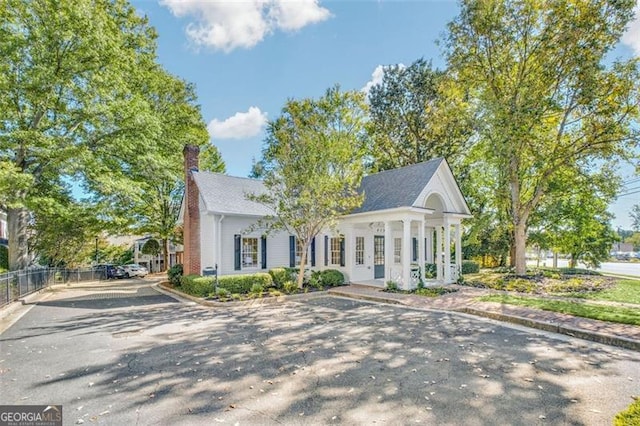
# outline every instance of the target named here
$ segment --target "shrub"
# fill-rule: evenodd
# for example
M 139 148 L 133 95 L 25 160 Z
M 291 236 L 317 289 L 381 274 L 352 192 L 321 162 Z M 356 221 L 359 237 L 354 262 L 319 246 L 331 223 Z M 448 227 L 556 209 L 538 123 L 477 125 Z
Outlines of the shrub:
M 640 398 L 636 397 L 633 403 L 623 411 L 617 414 L 614 419 L 614 426 L 640 425 Z
M 230 299 L 231 294 L 229 291 L 223 288 L 218 287 L 215 292 L 210 294 L 210 298 L 212 296 L 217 296 L 220 301 L 226 301 L 229 297 Z
M 181 279 L 181 288 L 184 292 L 193 296 L 200 297 L 204 297 L 210 294 L 213 290 L 213 277 L 204 277 L 197 275 L 184 275 Z
M 181 285 L 181 278 L 183 274 L 183 265 L 181 264 L 177 264 L 173 266 L 167 271 L 168 278 L 171 284 L 177 287 Z
M 537 287 L 535 282 L 522 278 L 515 278 L 508 281 L 505 289 L 508 291 L 514 291 L 524 293 L 534 293 Z
M 338 286 L 344 284 L 344 277 L 343 273 L 337 270 L 333 269 L 322 270 L 320 274 L 321 282 L 324 287 L 333 287 Z
M 470 260 L 464 260 L 462 263 L 462 267 L 461 272 L 464 276 L 464 274 L 469 274 L 478 273 L 480 268 L 479 269 L 479 265 L 475 262 Z
M 269 275 L 271 275 L 274 286 L 279 289 L 283 288 L 285 282 L 291 280 L 292 276 L 291 272 L 284 268 L 273 268 L 268 271 Z
M 246 294 L 250 292 L 253 285 L 256 284 L 261 285 L 263 289 L 273 285 L 273 280 L 270 274 L 266 273 L 256 273 L 254 274 L 228 275 L 219 277 L 218 284 L 219 287 L 227 289 L 230 293 Z
M 289 294 L 294 293 L 295 293 L 298 291 L 298 287 L 296 282 L 290 280 L 286 282 L 285 282 L 283 286 L 284 291 Z
M 256 295 L 257 296 L 261 296 L 264 290 L 264 287 L 259 283 L 255 283 L 251 286 L 250 290 L 250 294 Z
M 311 274 L 309 281 L 309 287 L 317 289 L 322 290 L 324 289 L 321 271 L 312 271 Z
M 8 249 L 6 246 L 0 245 L 0 269 L 8 270 L 9 267 L 8 262 Z
M 572 268 L 564 267 L 562 268 L 558 268 L 558 270 L 561 274 L 566 275 L 603 275 L 597 271 L 589 270 L 590 269 Z
M 387 281 L 386 285 L 386 289 L 389 291 L 390 291 L 394 292 L 399 290 L 398 284 L 394 281 Z
M 424 277 L 427 278 L 436 278 L 437 276 L 437 265 L 434 263 L 425 263 Z

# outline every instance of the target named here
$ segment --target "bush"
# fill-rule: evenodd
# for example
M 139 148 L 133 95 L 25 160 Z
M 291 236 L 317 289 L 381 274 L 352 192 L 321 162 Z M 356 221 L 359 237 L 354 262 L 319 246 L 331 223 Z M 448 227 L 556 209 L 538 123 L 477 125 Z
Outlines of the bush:
M 535 293 L 537 287 L 536 283 L 527 279 L 521 278 L 516 278 L 508 281 L 505 289 L 508 291 L 514 291 L 524 293 Z
M 479 264 L 473 261 L 469 260 L 464 260 L 462 263 L 462 267 L 461 272 L 464 276 L 464 274 L 469 274 L 478 273 L 480 268 L 479 269 Z
M 197 275 L 184 275 L 181 279 L 181 288 L 184 292 L 193 296 L 200 297 L 204 297 L 210 294 L 213 290 L 213 277 L 204 277 Z
M 321 282 L 324 287 L 333 287 L 338 286 L 344 284 L 344 277 L 343 273 L 337 270 L 333 269 L 328 269 L 320 272 L 320 276 Z
M 312 271 L 311 274 L 309 281 L 309 287 L 314 288 L 319 290 L 323 290 L 324 288 L 322 280 L 322 275 L 321 271 Z
M 250 290 L 250 294 L 258 296 L 262 296 L 263 290 L 264 292 L 264 287 L 259 283 L 255 283 L 251 286 Z
M 1 245 L 0 248 L 0 269 L 8 270 L 9 267 L 8 262 L 8 248 L 5 246 Z
M 389 291 L 390 291 L 394 292 L 399 290 L 398 284 L 396 282 L 392 281 L 387 281 L 386 285 L 386 289 Z
M 298 287 L 296 282 L 290 280 L 286 282 L 285 282 L 283 286 L 283 290 L 288 294 L 295 293 L 298 291 Z
M 253 285 L 256 284 L 260 285 L 264 289 L 273 286 L 273 281 L 272 276 L 268 273 L 257 273 L 253 274 L 229 275 L 219 277 L 218 286 L 227 289 L 230 293 L 246 294 L 250 292 Z
M 183 265 L 181 264 L 177 264 L 173 266 L 167 271 L 168 278 L 171 284 L 177 287 L 181 285 L 181 278 L 183 275 Z
M 425 263 L 424 277 L 428 279 L 431 278 L 436 278 L 437 276 L 437 265 L 434 263 Z
M 597 271 L 589 270 L 590 269 L 572 268 L 564 267 L 562 268 L 558 268 L 558 270 L 561 274 L 566 275 L 603 275 Z
M 625 410 L 617 414 L 614 419 L 614 426 L 640 425 L 640 398 L 636 397 L 635 401 Z
M 269 275 L 271 275 L 274 286 L 279 289 L 283 288 L 285 282 L 292 280 L 292 273 L 285 268 L 273 268 L 268 271 Z

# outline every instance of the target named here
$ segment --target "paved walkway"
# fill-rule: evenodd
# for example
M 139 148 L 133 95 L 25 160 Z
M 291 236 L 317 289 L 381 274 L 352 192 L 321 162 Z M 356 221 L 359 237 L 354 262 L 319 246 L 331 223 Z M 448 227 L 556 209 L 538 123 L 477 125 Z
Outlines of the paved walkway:
M 329 294 L 359 299 L 404 305 L 416 308 L 452 311 L 481 316 L 581 338 L 597 342 L 640 351 L 640 327 L 636 326 L 582 318 L 569 315 L 530 308 L 476 300 L 478 297 L 497 292 L 489 290 L 455 285 L 451 287 L 459 291 L 434 298 L 410 294 L 388 293 L 379 288 L 357 285 L 350 285 L 345 287 L 340 287 L 329 290 Z

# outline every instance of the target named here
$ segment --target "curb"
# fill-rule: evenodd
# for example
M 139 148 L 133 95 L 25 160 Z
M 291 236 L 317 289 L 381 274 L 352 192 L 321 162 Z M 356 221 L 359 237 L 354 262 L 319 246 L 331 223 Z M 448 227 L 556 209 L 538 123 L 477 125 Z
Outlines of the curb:
M 363 294 L 356 294 L 347 292 L 337 291 L 332 289 L 328 291 L 328 295 L 344 297 L 358 300 L 362 300 L 374 302 L 378 302 L 397 305 L 407 305 L 400 300 L 378 296 Z
M 484 317 L 504 322 L 512 323 L 541 330 L 570 336 L 603 344 L 625 348 L 640 352 L 640 341 L 629 339 L 623 337 L 615 336 L 563 326 L 557 323 L 553 323 L 542 321 L 538 321 L 527 318 L 511 315 L 507 315 L 495 312 L 478 310 L 473 308 L 461 308 L 456 311 L 476 316 Z

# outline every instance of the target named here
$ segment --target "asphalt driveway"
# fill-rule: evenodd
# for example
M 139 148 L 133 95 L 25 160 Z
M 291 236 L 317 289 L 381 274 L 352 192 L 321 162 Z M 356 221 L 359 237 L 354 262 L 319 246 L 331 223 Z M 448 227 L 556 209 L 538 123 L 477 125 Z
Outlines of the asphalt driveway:
M 181 303 L 150 288 L 147 282 L 133 281 L 110 287 L 73 288 L 49 295 L 0 336 L 0 404 L 62 404 L 65 424 L 293 424 L 432 424 L 445 425 L 546 424 L 591 425 L 610 424 L 613 416 L 631 402 L 631 396 L 640 394 L 640 353 L 500 324 L 496 322 L 449 313 L 430 312 L 326 296 L 275 305 L 210 308 Z

